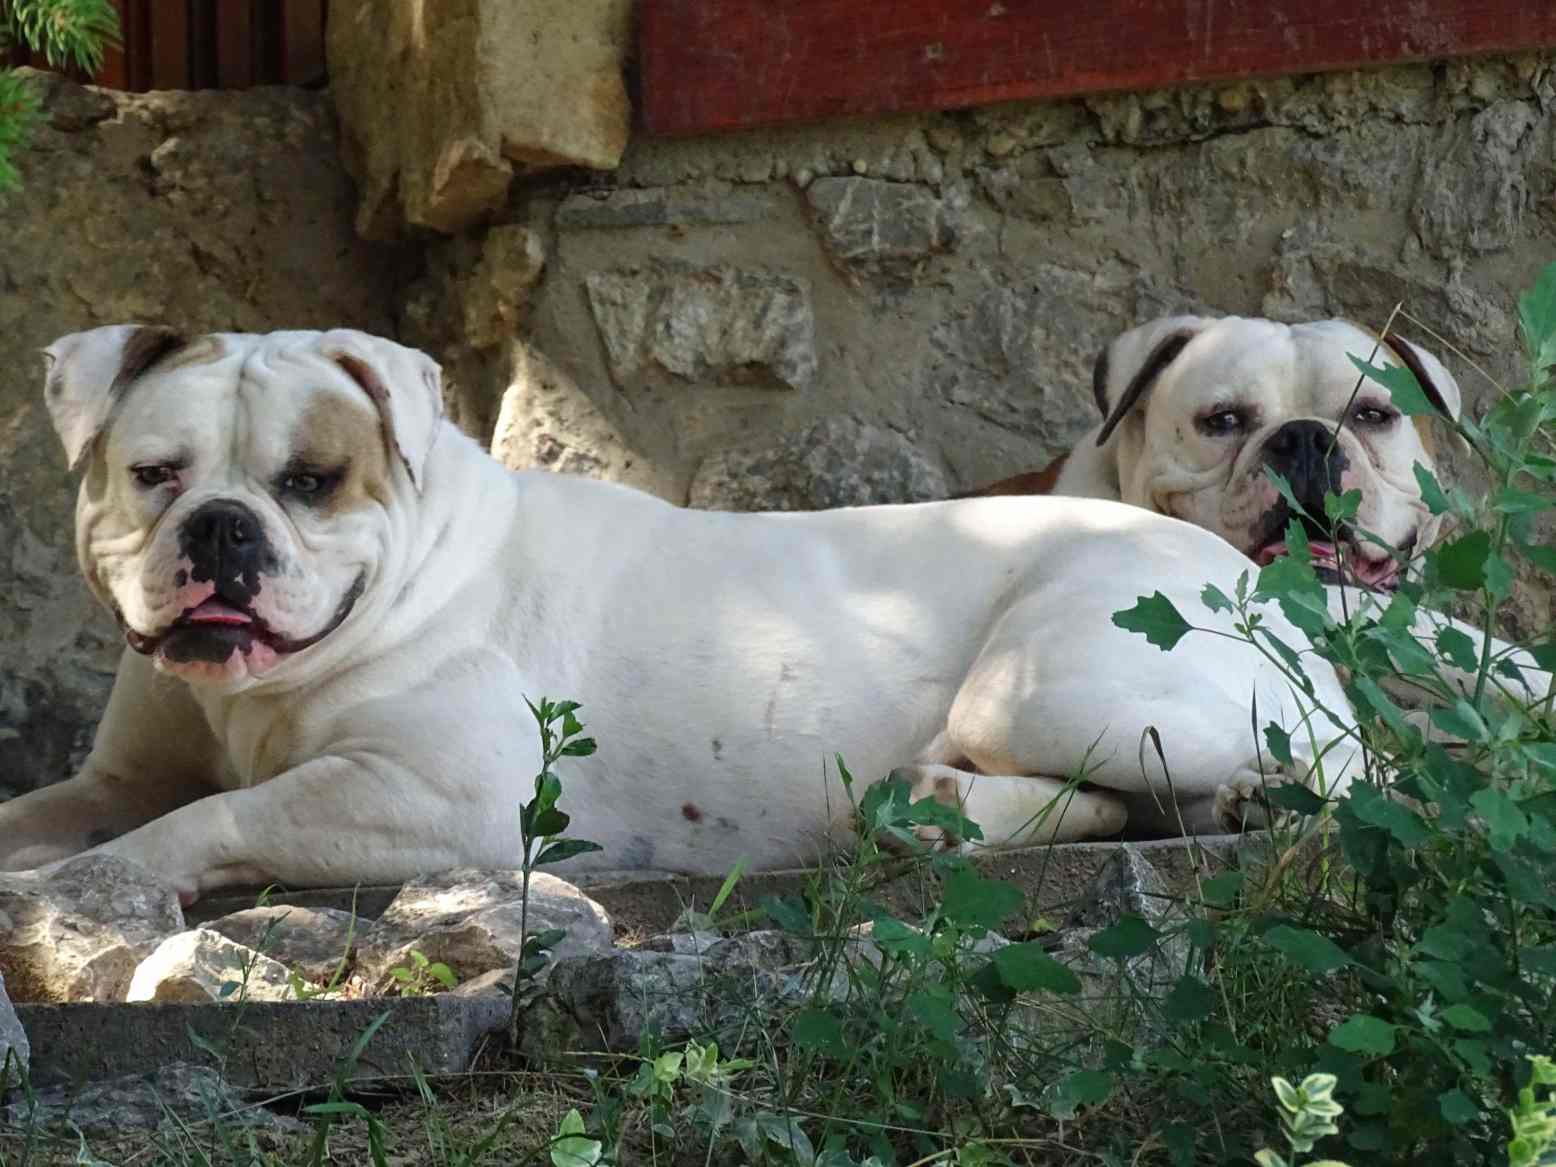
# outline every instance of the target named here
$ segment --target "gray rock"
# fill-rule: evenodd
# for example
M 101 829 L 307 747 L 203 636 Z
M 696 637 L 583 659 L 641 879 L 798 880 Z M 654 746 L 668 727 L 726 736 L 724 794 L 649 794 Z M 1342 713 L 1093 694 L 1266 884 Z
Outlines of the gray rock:
M 287 1131 L 303 1130 L 303 1123 L 276 1115 L 260 1106 L 249 1105 L 243 1093 L 228 1085 L 214 1069 L 174 1062 L 150 1073 L 75 1086 L 53 1086 L 37 1091 L 31 1098 L 14 1101 L 0 1113 L 12 1128 L 47 1130 L 69 1125 L 87 1134 L 113 1135 L 132 1130 L 155 1130 L 167 1123 L 219 1122 L 225 1126 L 270 1127 Z
M 206 923 L 203 927 L 253 951 L 266 955 L 318 988 L 328 983 L 339 972 L 342 980 L 352 971 L 361 939 L 377 927 L 372 920 L 354 919 L 349 911 L 333 908 L 310 908 L 286 905 L 269 905 L 236 912 Z
M 4 977 L 0 975 L 0 1097 L 26 1073 L 29 1065 L 30 1049 L 27 1035 L 6 992 Z
M 191 331 L 346 326 L 390 334 L 400 254 L 358 242 L 352 231 L 353 191 L 337 157 L 335 114 L 327 94 L 287 88 L 134 94 L 84 88 L 55 75 L 23 72 L 43 100 L 43 117 L 27 148 L 16 155 L 25 189 L 0 202 L 0 665 L 0 799 L 69 776 L 86 755 L 123 643 L 111 617 L 97 606 L 78 577 L 73 536 L 74 489 L 43 405 L 41 349 L 65 332 L 124 321 L 161 321 Z
M 66 862 L 47 878 L 31 873 L 0 873 L 0 967 L 18 1001 L 122 1001 L 136 967 L 165 937 L 185 930 L 176 892 L 133 863 L 109 855 L 87 855 Z
M 286 966 L 271 957 L 257 952 L 208 929 L 196 929 L 168 937 L 136 967 L 124 999 L 130 1002 L 196 1003 L 222 1001 L 280 1001 L 294 998 Z
M 1122 992 L 1158 996 L 1167 992 L 1185 970 L 1190 950 L 1187 938 L 1175 930 L 1186 918 L 1182 900 L 1171 892 L 1168 883 L 1139 849 L 1124 843 L 1099 868 L 1085 897 L 1073 908 L 1062 931 L 1057 957 L 1082 976 L 1088 994 L 1113 1000 Z M 1146 952 L 1120 961 L 1103 956 L 1090 949 L 1091 939 L 1126 916 L 1137 916 L 1159 932 L 1171 934 Z M 1119 979 L 1129 982 L 1129 989 L 1124 991 Z
M 428 20 L 420 4 L 341 0 L 332 8 L 326 36 L 330 76 L 344 131 L 347 160 L 363 191 L 357 223 L 364 236 L 388 238 L 411 225 L 455 233 L 501 208 L 515 169 L 578 165 L 609 170 L 619 162 L 627 142 L 631 111 L 621 67 L 631 41 L 631 6 L 628 0 L 583 0 L 561 6 L 544 0 L 463 0 Z
M 1503 102 L 1488 107 L 1452 130 L 1452 146 L 1428 154 L 1421 180 L 1419 200 L 1411 217 L 1427 249 L 1441 256 L 1488 253 L 1507 249 L 1517 237 L 1529 199 L 1528 166 L 1539 136 L 1535 131 L 1542 119 L 1533 106 L 1525 102 Z
M 817 178 L 806 190 L 825 248 L 837 264 L 857 277 L 910 282 L 919 274 L 928 258 L 953 250 L 957 234 L 947 203 L 926 186 L 858 177 Z
M 692 188 L 669 187 L 614 189 L 573 194 L 563 200 L 556 211 L 556 225 L 562 228 L 619 228 L 657 226 L 696 226 L 735 225 L 761 222 L 777 213 L 777 200 L 772 191 L 719 184 Z
M 516 871 L 487 871 L 465 868 L 419 878 L 406 884 L 378 921 L 373 934 L 363 939 L 358 950 L 358 968 L 370 982 L 384 982 L 392 968 L 412 965 L 411 950 L 419 951 L 431 962 L 444 962 L 461 981 L 495 970 L 515 968 L 519 958 L 522 875 Z M 531 877 L 528 923 L 531 934 L 558 927 L 568 934 L 551 952 L 556 961 L 609 948 L 614 931 L 606 910 L 570 884 L 549 874 L 537 873 Z
M 939 464 L 901 433 L 843 416 L 826 419 L 789 438 L 773 443 L 733 449 L 709 456 L 699 467 L 690 486 L 689 506 L 725 510 L 811 510 L 842 506 L 910 502 L 947 497 L 950 488 Z
M 593 318 L 606 348 L 613 380 L 622 388 L 666 382 L 800 389 L 808 386 L 818 371 L 809 281 L 768 269 L 721 266 L 697 268 L 682 264 L 659 263 L 588 273 L 585 283 Z

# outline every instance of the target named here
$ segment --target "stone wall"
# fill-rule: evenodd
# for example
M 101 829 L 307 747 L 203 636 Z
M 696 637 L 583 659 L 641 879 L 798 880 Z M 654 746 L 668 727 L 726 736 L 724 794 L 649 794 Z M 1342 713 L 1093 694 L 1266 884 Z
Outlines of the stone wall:
M 1043 464 L 1096 420 L 1090 389 L 1091 362 L 1108 337 L 1143 319 L 1176 309 L 1265 315 L 1286 320 L 1342 315 L 1379 327 L 1400 299 L 1420 322 L 1397 327 L 1443 355 L 1478 408 L 1495 392 L 1471 363 L 1505 379 L 1518 372 L 1514 297 L 1556 253 L 1556 55 L 1538 55 L 900 117 L 682 141 L 634 139 L 614 173 L 535 176 L 516 184 L 497 226 L 428 246 L 425 271 L 405 299 L 402 333 L 447 360 L 463 422 L 488 433 L 507 385 L 516 384 L 500 439 L 506 459 L 620 478 L 694 505 L 804 507 L 928 497 Z M 521 268 L 500 314 L 488 310 L 493 276 Z M 1543 621 L 1549 596 L 1531 580 L 1524 614 Z
M 22 159 L 28 192 L 0 208 L 0 795 L 68 772 L 100 707 L 117 641 L 73 576 L 69 486 L 38 398 L 38 348 L 66 330 L 133 317 L 198 329 L 351 324 L 396 335 L 445 361 L 453 415 L 475 435 L 495 439 L 505 461 L 617 478 L 699 506 L 796 508 L 931 497 L 1044 463 L 1095 420 L 1088 381 L 1094 354 L 1116 332 L 1154 314 L 1183 309 L 1264 314 L 1287 320 L 1342 314 L 1379 326 L 1400 299 L 1421 322 L 1400 329 L 1443 354 L 1478 407 L 1494 392 L 1473 365 L 1505 379 L 1517 371 L 1514 297 L 1556 253 L 1556 56 L 1533 56 L 862 121 L 686 141 L 631 140 L 614 171 L 504 169 L 501 185 L 455 165 L 439 171 L 439 206 L 473 208 L 480 224 L 443 237 L 413 223 L 402 252 L 357 241 L 352 188 L 340 166 L 328 95 L 282 91 L 125 97 L 53 83 L 44 133 Z M 362 148 L 350 160 L 368 192 L 399 189 Z M 1524 624 L 1548 623 L 1549 581 L 1526 582 Z M 378 198 L 367 217 L 378 235 L 406 233 L 381 221 L 400 204 Z M 529 158 L 501 129 L 502 157 Z
M 327 94 L 276 89 L 236 93 L 116 94 L 38 76 L 46 87 L 44 124 L 19 159 L 25 189 L 0 204 L 0 797 L 67 775 L 88 747 L 122 641 L 77 577 L 71 529 L 74 492 L 43 405 L 41 349 L 63 332 L 139 319 L 195 330 L 242 330 L 343 325 L 393 332 L 399 253 L 358 241 L 352 231 L 355 195 L 337 160 L 335 121 Z

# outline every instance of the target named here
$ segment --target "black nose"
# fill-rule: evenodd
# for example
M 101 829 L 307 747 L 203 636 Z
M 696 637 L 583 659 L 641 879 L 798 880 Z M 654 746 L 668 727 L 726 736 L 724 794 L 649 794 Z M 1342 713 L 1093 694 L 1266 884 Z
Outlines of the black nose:
M 1316 520 L 1324 519 L 1324 493 L 1339 494 L 1341 474 L 1348 465 L 1347 456 L 1336 443 L 1335 432 L 1322 422 L 1314 420 L 1295 420 L 1282 425 L 1266 442 L 1264 448 L 1265 463 L 1286 478 L 1299 502 Z
M 180 549 L 191 563 L 190 577 L 196 582 L 214 582 L 218 596 L 238 605 L 248 605 L 259 590 L 259 573 L 269 568 L 272 557 L 258 516 L 247 506 L 231 500 L 212 500 L 201 505 L 185 520 L 180 530 Z
M 198 544 L 216 547 L 226 551 L 239 551 L 257 538 L 259 527 L 255 515 L 246 506 L 228 501 L 215 501 L 202 506 L 185 522 L 185 529 L 191 541 Z

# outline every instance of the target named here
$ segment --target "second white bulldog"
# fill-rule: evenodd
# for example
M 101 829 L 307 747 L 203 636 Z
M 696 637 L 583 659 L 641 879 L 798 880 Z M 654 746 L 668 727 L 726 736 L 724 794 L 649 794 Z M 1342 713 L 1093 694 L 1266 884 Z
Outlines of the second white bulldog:
M 46 398 L 71 463 L 82 468 L 76 531 L 85 579 L 122 625 L 128 646 L 89 760 L 76 778 L 0 805 L 0 868 L 37 868 L 95 846 L 160 872 L 188 898 L 230 883 L 391 881 L 454 865 L 515 866 L 520 856 L 519 812 L 537 762 L 537 735 L 524 696 L 578 699 L 603 748 L 564 775 L 575 833 L 605 847 L 573 863 L 721 873 L 742 857 L 759 869 L 810 863 L 848 813 L 843 793 L 824 776 L 834 750 L 869 780 L 905 767 L 918 792 L 960 802 L 993 844 L 1110 835 L 1134 812 L 1162 829 L 1209 829 L 1237 816 L 1240 802 L 1265 782 L 1313 780 L 1317 757 L 1330 790 L 1342 790 L 1358 764 L 1344 733 L 1251 648 L 1220 636 L 1192 635 L 1169 653 L 1114 625 L 1112 615 L 1153 589 L 1225 632 L 1226 619 L 1204 617 L 1196 597 L 1207 579 L 1229 588 L 1248 560 L 1214 535 L 1130 506 L 1072 499 L 995 499 L 798 514 L 692 512 L 623 487 L 548 473 L 511 474 L 442 418 L 438 367 L 425 355 L 355 331 L 180 337 L 162 329 L 122 326 L 71 335 L 51 346 Z M 1285 723 L 1298 756 L 1287 770 L 1261 752 L 1249 719 Z M 1332 671 L 1316 668 L 1314 697 L 1344 717 L 1345 699 Z M 1148 726 L 1160 731 L 1180 807 L 1141 737 Z M 1271 627 L 1290 642 L 1299 636 L 1272 610 Z

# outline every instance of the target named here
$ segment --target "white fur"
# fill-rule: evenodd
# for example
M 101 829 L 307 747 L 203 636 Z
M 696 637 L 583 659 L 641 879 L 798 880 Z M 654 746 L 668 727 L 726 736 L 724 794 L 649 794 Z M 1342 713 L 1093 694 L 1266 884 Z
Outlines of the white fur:
M 144 863 L 191 896 L 230 883 L 276 879 L 295 885 L 397 879 L 453 865 L 514 866 L 519 860 L 518 807 L 530 794 L 539 751 L 524 696 L 578 699 L 599 754 L 561 764 L 572 833 L 605 846 L 583 864 L 722 873 L 743 857 L 756 869 L 809 863 L 847 816 L 831 760 L 838 751 L 864 783 L 904 766 L 918 782 L 954 791 L 994 844 L 1108 835 L 1131 813 L 1179 826 L 1144 731 L 1159 730 L 1187 826 L 1214 828 L 1217 800 L 1261 782 L 1296 779 L 1341 730 L 1322 715 L 1301 729 L 1302 703 L 1256 651 L 1221 637 L 1193 634 L 1168 653 L 1111 624 L 1112 614 L 1159 588 L 1194 622 L 1229 630 L 1198 603 L 1205 581 L 1230 589 L 1249 560 L 1211 533 L 1116 502 L 1007 498 L 792 514 L 727 514 L 687 510 L 623 487 L 560 475 L 508 472 L 445 421 L 430 421 L 417 490 L 399 463 L 390 507 L 294 534 L 293 566 L 333 599 L 359 560 L 372 578 L 356 609 L 334 633 L 262 675 L 187 685 L 127 651 L 91 757 L 77 778 L 0 805 L 0 869 L 46 864 L 83 849 L 92 830 L 123 832 L 99 849 Z M 266 474 L 287 452 L 272 448 L 313 393 L 352 391 L 329 370 L 327 333 L 221 338 L 223 358 L 148 374 L 93 455 L 109 477 L 124 470 L 117 450 L 184 410 L 202 459 L 189 489 L 227 493 L 255 508 L 277 532 L 298 521 L 265 493 Z M 351 339 L 403 393 L 428 391 L 399 345 L 358 335 Z M 1261 721 L 1283 721 L 1305 763 L 1289 776 L 1260 751 L 1249 720 L 1254 699 Z M 1342 789 L 1357 763 L 1344 740 L 1323 759 L 1326 781 Z M 1332 671 L 1314 664 L 1318 697 L 1342 714 L 1346 702 Z M 1033 826 L 1084 763 L 1089 784 Z M 157 542 L 156 517 L 122 518 Z M 1300 638 L 1272 608 L 1266 618 L 1290 642 Z M 122 575 L 126 595 L 147 586 L 139 571 Z

